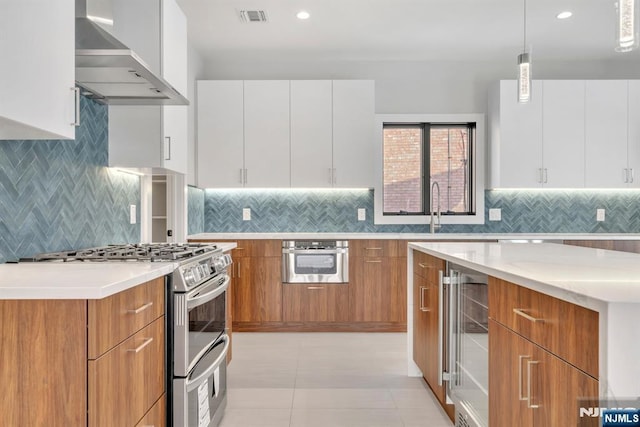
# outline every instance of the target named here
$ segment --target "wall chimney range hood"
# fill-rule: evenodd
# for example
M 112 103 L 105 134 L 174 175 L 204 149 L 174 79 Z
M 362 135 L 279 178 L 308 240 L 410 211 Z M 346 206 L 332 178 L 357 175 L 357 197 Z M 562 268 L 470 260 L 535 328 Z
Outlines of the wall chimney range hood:
M 76 35 L 75 66 L 75 83 L 83 89 L 83 94 L 101 103 L 112 105 L 189 105 L 188 100 L 161 77 L 153 73 L 145 62 L 134 52 L 113 36 L 87 17 L 86 0 L 76 0 L 76 16 L 75 31 Z

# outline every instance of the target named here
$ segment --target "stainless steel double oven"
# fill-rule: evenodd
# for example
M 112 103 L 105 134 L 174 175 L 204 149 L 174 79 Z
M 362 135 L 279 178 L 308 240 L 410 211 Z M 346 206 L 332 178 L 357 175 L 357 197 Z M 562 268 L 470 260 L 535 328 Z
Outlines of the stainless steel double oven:
M 171 418 L 175 427 L 210 427 L 218 425 L 223 414 L 227 399 L 226 382 L 226 357 L 230 343 L 229 338 L 226 333 L 226 301 L 230 278 L 226 271 L 231 262 L 231 257 L 218 250 L 194 258 L 173 272 L 168 301 L 168 319 L 172 324 L 168 325 L 169 347 L 169 382 L 167 389 L 172 395 Z

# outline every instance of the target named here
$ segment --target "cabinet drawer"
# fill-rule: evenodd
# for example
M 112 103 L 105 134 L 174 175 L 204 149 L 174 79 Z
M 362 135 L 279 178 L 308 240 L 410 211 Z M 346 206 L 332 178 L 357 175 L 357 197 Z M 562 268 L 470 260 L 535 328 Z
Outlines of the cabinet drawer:
M 504 325 L 597 379 L 598 375 L 599 323 L 598 313 L 585 308 L 490 276 L 489 283 L 489 317 Z
M 266 240 L 237 240 L 237 247 L 233 250 L 232 255 L 234 258 L 251 257 L 264 257 L 281 256 L 282 252 L 282 240 L 277 240 L 270 239 Z
M 162 396 L 155 404 L 147 413 L 144 417 L 135 427 L 166 427 L 166 395 L 162 395 Z
M 89 300 L 88 305 L 88 359 L 95 359 L 105 352 L 164 314 L 164 299 L 165 291 L 164 276 L 106 298 L 98 300 Z
M 164 315 L 98 359 L 88 361 L 88 411 L 89 427 L 135 426 L 149 410 L 164 392 L 165 382 Z
M 427 278 L 433 277 L 434 272 L 431 270 L 436 270 L 435 277 L 437 277 L 437 271 L 440 270 L 444 271 L 445 264 L 443 260 L 424 253 L 418 251 L 414 251 L 413 262 L 413 272 L 418 275 L 422 277 Z
M 297 322 L 345 322 L 349 320 L 349 294 L 348 285 L 338 284 L 283 284 L 283 320 Z
M 349 255 L 352 257 L 402 257 L 406 256 L 406 241 L 402 241 L 390 239 L 358 239 L 358 240 L 349 240 Z

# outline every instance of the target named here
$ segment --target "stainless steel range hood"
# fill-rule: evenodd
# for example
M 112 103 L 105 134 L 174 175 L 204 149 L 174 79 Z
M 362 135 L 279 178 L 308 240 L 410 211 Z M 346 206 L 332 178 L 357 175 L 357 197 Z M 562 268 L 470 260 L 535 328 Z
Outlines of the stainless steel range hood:
M 76 17 L 75 30 L 76 34 L 75 67 L 75 78 L 77 85 L 84 89 L 83 94 L 100 102 L 111 105 L 189 105 L 188 100 L 161 77 L 154 74 L 143 60 L 134 52 L 94 22 L 87 17 L 86 0 L 76 0 Z

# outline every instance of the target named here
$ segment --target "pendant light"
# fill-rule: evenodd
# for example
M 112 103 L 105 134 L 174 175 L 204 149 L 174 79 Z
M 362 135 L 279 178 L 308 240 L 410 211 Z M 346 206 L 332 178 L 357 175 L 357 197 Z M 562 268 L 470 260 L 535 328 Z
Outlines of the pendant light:
M 517 94 L 519 104 L 520 103 L 526 103 L 530 101 L 531 95 L 531 67 L 530 54 L 526 50 L 526 0 L 524 0 L 523 17 L 524 17 L 523 22 L 523 52 L 517 57 L 518 67 Z
M 616 4 L 617 11 L 616 22 L 616 45 L 615 50 L 618 52 L 628 52 L 638 47 L 638 15 L 636 0 L 618 0 Z

